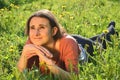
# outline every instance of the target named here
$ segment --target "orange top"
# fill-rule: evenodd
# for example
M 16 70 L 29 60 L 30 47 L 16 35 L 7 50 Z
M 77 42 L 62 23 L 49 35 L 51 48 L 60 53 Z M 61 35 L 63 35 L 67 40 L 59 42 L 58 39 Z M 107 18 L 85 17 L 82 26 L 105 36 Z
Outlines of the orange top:
M 80 50 L 76 41 L 74 38 L 68 35 L 64 36 L 60 39 L 59 51 L 58 55 L 54 56 L 55 59 L 54 60 L 56 61 L 56 65 L 65 70 L 66 71 L 70 71 L 72 67 L 72 70 L 76 73 L 78 73 L 78 67 L 77 67 L 79 62 L 79 58 L 78 60 L 79 56 Z M 27 68 L 31 68 L 34 63 L 38 68 L 39 66 L 39 61 L 38 56 L 33 56 L 33 57 L 29 59 L 27 64 Z M 25 44 L 31 44 L 32 42 L 28 39 L 27 43 Z M 40 69 L 43 73 L 44 72 L 43 65 Z

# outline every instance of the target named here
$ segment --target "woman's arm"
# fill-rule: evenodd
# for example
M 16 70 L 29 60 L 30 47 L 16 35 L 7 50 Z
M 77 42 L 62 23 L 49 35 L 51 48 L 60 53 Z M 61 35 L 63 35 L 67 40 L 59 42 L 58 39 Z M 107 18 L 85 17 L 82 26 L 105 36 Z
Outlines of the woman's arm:
M 59 80 L 68 80 L 69 79 L 70 80 L 70 73 L 64 70 L 56 65 L 55 66 L 55 62 L 51 59 L 43 55 L 39 54 L 38 57 L 39 55 L 39 61 L 42 62 L 42 61 L 46 64 L 46 68 L 47 66 L 51 73 L 52 73 L 57 77 L 61 79 Z
M 27 61 L 23 55 L 21 55 L 17 65 L 19 71 L 22 72 L 26 67 Z
M 28 44 L 24 46 L 22 53 L 18 62 L 17 66 L 20 72 L 21 72 L 26 68 L 28 59 L 29 59 L 34 56 L 39 55 L 39 54 L 47 56 L 48 58 L 52 58 L 53 57 L 51 53 L 49 52 L 47 51 L 49 50 L 47 50 L 41 46 L 41 47 L 36 46 L 32 44 Z M 39 64 L 39 63 L 38 62 L 38 64 Z
M 33 56 L 38 55 L 36 53 L 37 49 L 34 48 L 33 45 L 25 45 L 23 49 L 22 53 L 18 62 L 17 66 L 20 72 L 21 72 L 26 68 L 28 59 L 32 57 Z
M 70 73 L 57 66 L 54 64 L 52 65 L 47 65 L 47 66 L 52 73 L 56 76 L 62 80 L 70 80 L 71 77 Z
M 38 57 L 39 55 L 39 62 L 43 61 L 44 63 L 45 61 L 46 65 L 50 71 L 52 73 L 56 76 L 63 80 L 71 79 L 70 78 L 70 73 L 64 70 L 56 65 L 55 65 L 54 61 L 53 61 L 49 58 L 52 57 L 51 53 L 48 53 L 50 52 L 46 49 L 42 47 L 37 47 L 33 45 L 28 45 L 24 47 L 22 54 L 18 62 L 18 68 L 21 73 L 24 69 L 25 69 L 27 64 L 27 60 L 33 56 L 37 55 Z M 47 57 L 48 56 L 50 57 Z

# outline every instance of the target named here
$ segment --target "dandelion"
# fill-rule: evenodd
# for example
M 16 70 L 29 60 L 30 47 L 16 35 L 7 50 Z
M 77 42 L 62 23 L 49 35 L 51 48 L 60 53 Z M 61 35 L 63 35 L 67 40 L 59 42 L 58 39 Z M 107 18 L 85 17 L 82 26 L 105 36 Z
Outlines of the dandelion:
M 4 11 L 4 9 L 1 9 L 1 11 Z
M 71 16 L 70 18 L 71 20 L 75 18 Z
M 13 52 L 13 49 L 10 49 L 9 52 Z
M 10 46 L 9 52 L 13 52 L 14 50 L 14 46 Z
M 62 9 L 65 9 L 66 7 L 67 6 L 62 6 Z
M 60 14 L 59 17 L 62 18 L 63 16 L 64 15 Z
M 115 43 L 116 46 L 119 46 L 119 43 Z
M 8 40 L 5 42 L 9 43 L 11 41 Z
M 10 46 L 10 49 L 13 49 L 13 46 Z
M 103 30 L 103 33 L 107 34 L 109 31 L 107 30 Z
M 44 61 L 40 61 L 40 66 L 45 66 L 46 65 Z
M 14 4 L 10 4 L 11 7 L 14 7 Z

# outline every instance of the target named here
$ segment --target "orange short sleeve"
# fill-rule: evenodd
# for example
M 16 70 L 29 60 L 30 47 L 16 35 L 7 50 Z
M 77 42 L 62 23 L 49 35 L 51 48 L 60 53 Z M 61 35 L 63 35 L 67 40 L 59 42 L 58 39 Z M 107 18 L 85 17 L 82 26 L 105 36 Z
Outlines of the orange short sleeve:
M 64 63 L 65 63 L 65 67 L 67 71 L 71 71 L 71 70 L 75 72 L 76 73 L 78 73 L 78 69 L 79 59 L 79 55 L 80 51 L 77 43 L 72 37 L 68 36 L 67 36 L 61 41 L 60 45 L 60 49 L 63 56 L 62 55 L 63 59 Z

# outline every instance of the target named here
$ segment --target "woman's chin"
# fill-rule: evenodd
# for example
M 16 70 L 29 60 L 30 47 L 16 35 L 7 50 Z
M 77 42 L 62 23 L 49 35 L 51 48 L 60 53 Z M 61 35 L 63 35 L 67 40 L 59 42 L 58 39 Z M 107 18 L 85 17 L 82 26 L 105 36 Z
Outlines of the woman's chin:
M 37 46 L 41 46 L 43 44 L 36 43 L 32 43 Z

